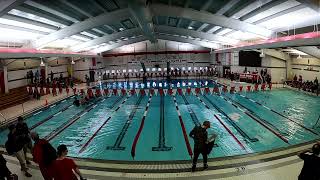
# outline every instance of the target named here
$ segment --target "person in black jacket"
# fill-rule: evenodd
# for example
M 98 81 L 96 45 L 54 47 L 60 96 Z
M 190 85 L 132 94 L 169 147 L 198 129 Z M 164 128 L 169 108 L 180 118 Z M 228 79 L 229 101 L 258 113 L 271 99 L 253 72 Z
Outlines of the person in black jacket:
M 12 152 L 12 154 L 16 156 L 16 157 L 19 161 L 21 168 L 21 169 L 25 174 L 26 177 L 32 177 L 32 175 L 27 171 L 28 169 L 26 163 L 26 157 L 24 153 L 23 148 L 25 144 L 25 140 L 23 136 L 20 136 L 17 134 L 15 125 L 10 125 L 9 128 L 8 140 L 6 144 L 6 146 L 7 152 L 9 148 L 10 150 L 11 151 L 7 153 L 11 154 Z
M 320 178 L 320 165 L 319 167 L 320 161 L 320 156 L 319 158 L 320 150 L 320 145 L 319 143 L 314 145 L 313 144 L 312 151 L 308 150 L 303 152 L 299 154 L 299 156 L 304 162 L 304 164 L 300 174 L 298 180 L 319 180 Z
M 25 157 L 28 151 L 31 153 L 32 145 L 32 143 L 30 135 L 30 131 L 27 125 L 24 121 L 23 117 L 19 116 L 18 119 L 18 123 L 16 125 L 16 132 L 17 136 L 19 136 L 24 144 L 23 149 Z M 30 161 L 26 160 L 26 164 L 31 164 Z
M 206 169 L 208 168 L 207 161 L 207 154 L 208 156 L 207 147 L 208 134 L 206 130 L 209 128 L 210 128 L 210 122 L 208 121 L 204 121 L 202 126 L 195 126 L 191 132 L 190 132 L 189 136 L 194 139 L 194 155 L 193 160 L 192 171 L 193 173 L 196 169 L 196 166 L 199 155 L 202 154 L 203 158 L 204 169 Z

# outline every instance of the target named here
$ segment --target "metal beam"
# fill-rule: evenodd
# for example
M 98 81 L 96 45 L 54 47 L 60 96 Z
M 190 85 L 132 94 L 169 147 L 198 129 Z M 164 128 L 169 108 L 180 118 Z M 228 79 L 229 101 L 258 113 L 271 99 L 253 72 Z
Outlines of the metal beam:
M 244 21 L 250 18 L 259 14 L 272 8 L 275 6 L 279 5 L 285 2 L 287 2 L 287 0 L 274 0 L 276 1 L 272 1 L 263 5 L 259 8 L 256 9 L 241 17 L 240 18 L 241 21 Z
M 196 30 L 196 31 L 201 32 L 202 32 L 202 30 L 206 28 L 209 24 L 205 23 L 204 23 L 197 29 Z
M 11 25 L 3 24 L 0 23 L 0 28 L 4 28 L 9 29 L 21 31 L 29 32 L 42 35 L 47 35 L 50 33 L 45 32 L 32 29 L 22 27 L 16 26 Z
M 230 1 L 221 8 L 214 14 L 218 15 L 222 15 L 228 11 L 228 10 L 242 0 L 232 0 Z
M 310 8 L 319 13 L 320 11 L 320 1 L 318 0 L 296 0 L 299 2 L 302 4 L 303 4 Z
M 241 0 L 232 0 L 230 1 L 221 8 L 214 14 L 218 15 L 222 15 L 226 12 L 232 7 L 240 1 Z M 210 30 L 206 31 L 209 33 L 212 33 L 217 30 L 221 28 L 222 27 L 217 26 L 213 26 Z
M 22 17 L 10 14 L 7 14 L 0 17 L 6 19 L 20 22 L 33 25 L 49 29 L 54 30 L 59 30 L 59 27 L 58 27 L 44 23 L 37 21 L 32 20 L 27 18 Z
M 213 0 L 208 0 L 201 8 L 200 10 L 203 11 L 207 11 L 207 10 L 210 6 L 212 4 Z M 190 26 L 192 27 L 194 25 L 195 21 L 191 21 L 187 27 L 191 27 Z M 197 31 L 198 31 L 198 29 L 194 29 Z M 203 26 L 202 29 L 204 28 Z M 204 24 L 206 24 L 205 22 Z
M 201 10 L 206 11 L 207 11 L 210 6 L 213 2 L 213 0 L 207 0 L 205 4 L 201 7 Z
M 11 10 L 20 5 L 24 3 L 27 0 L 1 0 L 0 3 L 0 17 L 4 15 Z
M 248 23 L 237 20 L 232 18 L 228 18 L 224 16 L 221 16 L 208 13 L 204 12 L 195 11 L 190 9 L 186 9 L 178 7 L 172 7 L 165 5 L 155 4 L 151 6 L 155 16 L 167 15 L 175 17 L 181 17 L 189 19 L 196 21 L 204 22 L 210 24 L 216 24 L 216 25 L 232 29 L 244 31 L 242 32 L 248 32 L 259 35 L 265 37 L 270 37 L 274 33 L 271 30 L 264 28 Z
M 145 6 L 145 4 L 144 0 L 140 1 L 129 1 L 128 6 L 129 4 L 129 9 L 132 15 L 138 24 L 144 35 L 144 36 L 148 38 L 148 39 L 151 43 L 155 43 L 157 40 L 154 35 L 154 30 L 153 19 L 152 21 L 153 16 L 151 11 L 149 5 Z
M 109 45 L 105 48 L 102 50 L 101 51 L 101 52 L 105 52 L 119 47 L 127 45 L 132 44 L 143 41 L 148 40 L 145 37 L 141 36 L 136 38 L 135 38 L 127 40 L 128 41 L 122 41 L 118 43 L 116 43 Z
M 156 36 L 158 40 L 159 39 L 171 41 L 175 41 L 178 42 L 187 43 L 200 46 L 208 48 L 211 48 L 216 49 L 220 47 L 216 44 L 208 42 L 194 40 L 185 38 L 178 36 L 174 36 L 163 34 L 159 34 Z
M 115 39 L 119 39 L 123 37 L 131 37 L 135 35 L 139 35 L 142 34 L 141 30 L 138 28 L 134 28 L 136 29 L 131 29 L 116 33 L 114 33 L 110 35 L 106 35 L 102 37 L 94 39 L 90 41 L 88 41 L 84 43 L 71 47 L 71 50 L 77 52 L 82 50 L 87 47 L 95 46 L 100 44 L 115 40 Z
M 121 21 L 121 19 L 126 18 L 130 16 L 128 9 L 123 9 L 115 11 L 109 13 L 105 13 L 100 15 L 86 20 L 72 25 L 55 32 L 51 33 L 51 34 L 40 39 L 35 42 L 37 48 L 41 47 L 53 41 L 74 35 L 86 30 L 101 26 L 105 24 L 110 24 L 113 22 L 117 21 Z
M 305 5 L 300 4 L 300 5 L 295 6 L 290 8 L 274 14 L 266 17 L 257 21 L 254 22 L 254 24 L 259 24 L 266 21 L 276 18 L 289 13 L 300 10 L 300 9 L 305 8 Z
M 318 59 L 320 59 L 320 51 L 317 47 L 313 46 L 303 46 L 299 47 L 295 47 L 294 49 L 296 49 L 305 53 Z
M 15 8 L 15 9 L 28 13 L 36 15 L 50 20 L 68 26 L 72 24 L 73 22 L 66 20 L 60 17 L 55 15 L 36 8 L 25 4 L 24 4 L 20 6 Z
M 79 22 L 79 19 L 77 19 L 73 17 L 67 15 L 56 10 L 41 4 L 34 1 L 26 1 L 26 5 L 27 4 L 34 7 L 42 10 L 56 15 L 67 20 L 74 22 Z
M 155 30 L 160 33 L 174 34 L 186 36 L 190 36 L 208 40 L 218 42 L 224 44 L 236 44 L 240 41 L 237 40 L 222 36 L 221 36 L 214 34 L 209 34 L 201 32 L 197 32 L 197 31 L 180 28 L 171 27 L 167 26 L 157 26 L 156 25 Z
M 62 2 L 73 9 L 86 16 L 89 18 L 93 17 L 93 15 L 92 15 L 86 11 L 83 10 L 77 6 L 70 2 L 66 0 L 59 0 Z

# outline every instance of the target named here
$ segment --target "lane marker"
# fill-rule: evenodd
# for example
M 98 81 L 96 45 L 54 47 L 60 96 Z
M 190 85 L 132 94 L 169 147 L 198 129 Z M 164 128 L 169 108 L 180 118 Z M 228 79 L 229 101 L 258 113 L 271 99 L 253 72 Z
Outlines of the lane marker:
M 140 137 L 142 131 L 144 126 L 145 121 L 149 108 L 152 97 L 152 95 L 150 95 L 148 101 L 147 105 L 145 109 L 144 114 L 141 120 L 140 126 L 134 139 L 133 142 L 131 150 L 131 155 L 134 160 L 136 153 L 136 146 Z
M 224 96 L 224 100 L 228 100 L 225 98 L 227 98 L 247 110 L 245 111 L 244 111 L 239 107 L 235 105 L 235 107 L 243 112 L 247 115 L 252 119 L 267 129 L 275 135 L 286 143 L 289 144 L 288 139 L 282 135 L 280 130 L 272 124 L 263 119 L 257 115 L 254 115 L 254 113 L 251 113 L 252 111 L 240 103 L 234 100 L 227 96 Z M 218 96 L 220 96 L 219 94 Z
M 238 144 L 241 148 L 247 152 L 248 152 L 245 147 L 241 142 L 232 132 L 223 122 L 215 113 L 213 113 L 217 120 L 227 131 Z M 204 102 L 199 96 L 196 96 L 200 102 L 204 103 L 206 108 L 212 113 L 212 112 L 209 106 L 205 103 Z
M 54 130 L 47 135 L 46 135 L 44 139 L 48 140 L 46 141 L 51 141 L 53 139 L 63 131 L 67 128 L 73 124 L 85 114 L 91 111 L 92 110 L 94 105 L 102 101 L 102 99 L 100 99 L 98 100 L 92 104 L 88 106 L 82 111 L 76 114 L 71 118 L 69 120 L 62 124 Z
M 255 142 L 259 140 L 256 138 L 252 138 L 243 130 L 238 126 L 238 124 L 233 121 L 228 114 L 227 114 L 218 106 L 211 100 L 205 95 L 202 96 L 217 110 L 222 114 L 223 114 L 223 116 L 227 118 L 228 121 L 237 131 L 245 140 L 249 140 L 251 142 Z
M 62 111 L 60 111 L 52 116 L 54 116 L 54 117 L 62 113 Z
M 84 144 L 81 148 L 79 152 L 80 153 L 82 153 L 88 146 L 96 136 L 101 129 L 105 126 L 112 117 L 113 113 L 117 111 L 114 111 L 102 124 L 95 132 Z M 120 104 L 117 109 L 118 109 L 123 106 L 123 104 L 127 101 L 129 97 L 128 96 L 122 101 L 124 102 Z M 122 98 L 121 96 L 120 98 L 115 101 L 110 108 L 111 109 L 113 109 L 115 105 L 119 102 L 119 99 L 121 100 Z
M 177 103 L 175 95 L 173 95 L 173 98 L 176 105 L 176 110 L 178 114 L 179 119 L 183 134 L 186 146 L 188 153 L 192 159 L 193 154 L 191 146 L 187 135 L 185 127 L 180 111 L 178 106 Z
M 43 111 L 42 110 L 38 111 L 38 112 L 33 114 L 33 116 L 37 115 Z
M 142 100 L 144 96 L 142 95 L 140 95 L 129 115 L 128 119 L 127 120 L 123 126 L 113 146 L 107 146 L 106 150 L 125 150 L 126 147 L 121 146 L 121 144 L 126 134 L 128 129 L 134 118 L 139 106 L 140 106 Z M 117 111 L 120 107 L 115 110 Z
M 287 119 L 297 125 L 310 132 L 313 134 L 318 136 L 319 134 L 313 130 L 297 122 L 296 121 L 296 120 L 290 118 L 270 108 L 266 106 L 261 104 L 262 103 L 257 102 L 254 100 L 245 96 L 245 98 L 250 100 L 250 101 L 254 102 L 259 105 L 263 107 L 264 107 L 272 112 L 273 112 Z M 240 95 L 239 93 L 238 95 Z

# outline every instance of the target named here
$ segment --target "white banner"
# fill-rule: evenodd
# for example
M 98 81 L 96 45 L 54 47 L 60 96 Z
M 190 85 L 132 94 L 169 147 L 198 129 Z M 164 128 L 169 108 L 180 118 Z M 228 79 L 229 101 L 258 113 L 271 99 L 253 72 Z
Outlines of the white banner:
M 176 95 L 177 91 L 177 89 L 172 89 L 172 95 Z
M 183 95 L 187 94 L 186 93 L 186 89 L 184 87 L 182 90 Z
M 119 97 L 120 96 L 122 95 L 121 90 L 122 89 L 117 89 L 117 93 Z
M 212 94 L 214 89 L 215 88 L 209 88 L 209 92 L 210 90 L 209 94 Z
M 157 97 L 158 93 L 158 89 L 154 89 L 154 95 L 156 95 Z
M 191 88 L 191 93 L 194 95 L 196 95 L 195 88 Z
M 140 89 L 135 89 L 135 93 L 138 97 Z
M 205 88 L 200 88 L 200 91 L 202 95 L 205 93 Z
M 168 92 L 168 90 L 167 89 L 163 89 L 164 95 L 166 96 Z

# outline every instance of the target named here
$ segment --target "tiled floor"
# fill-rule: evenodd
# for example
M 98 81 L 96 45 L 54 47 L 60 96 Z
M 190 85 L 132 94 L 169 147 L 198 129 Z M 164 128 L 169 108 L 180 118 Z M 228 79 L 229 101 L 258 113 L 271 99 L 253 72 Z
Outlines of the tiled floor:
M 235 169 L 238 173 L 235 175 L 225 178 L 210 178 L 206 176 L 209 172 L 203 171 L 192 173 L 184 173 L 183 179 L 194 179 L 198 180 L 209 179 L 234 180 L 297 180 L 300 171 L 303 163 L 300 160 L 299 162 L 283 166 L 270 169 L 266 168 L 265 170 L 261 169 L 257 172 L 249 172 L 245 169 L 244 171 Z M 8 163 L 8 168 L 14 173 L 18 175 L 20 180 L 41 180 L 42 178 L 39 170 L 34 169 L 30 168 L 30 173 L 34 176 L 31 178 L 27 178 L 21 173 L 19 165 L 11 163 Z M 115 177 L 116 176 L 111 177 L 107 177 L 87 178 L 90 179 L 127 179 L 127 175 L 123 174 L 121 176 Z M 94 173 L 90 173 L 91 175 L 88 175 L 89 171 L 85 170 L 81 170 L 85 177 L 89 177 L 93 174 L 99 175 L 106 174 L 112 175 L 114 173 L 104 172 Z M 152 176 L 153 178 L 158 179 L 167 179 L 167 174 L 160 174 L 157 176 Z M 139 179 L 149 179 L 150 175 L 146 174 L 141 176 L 145 178 L 136 178 Z M 171 179 L 178 179 L 179 175 L 178 176 Z

